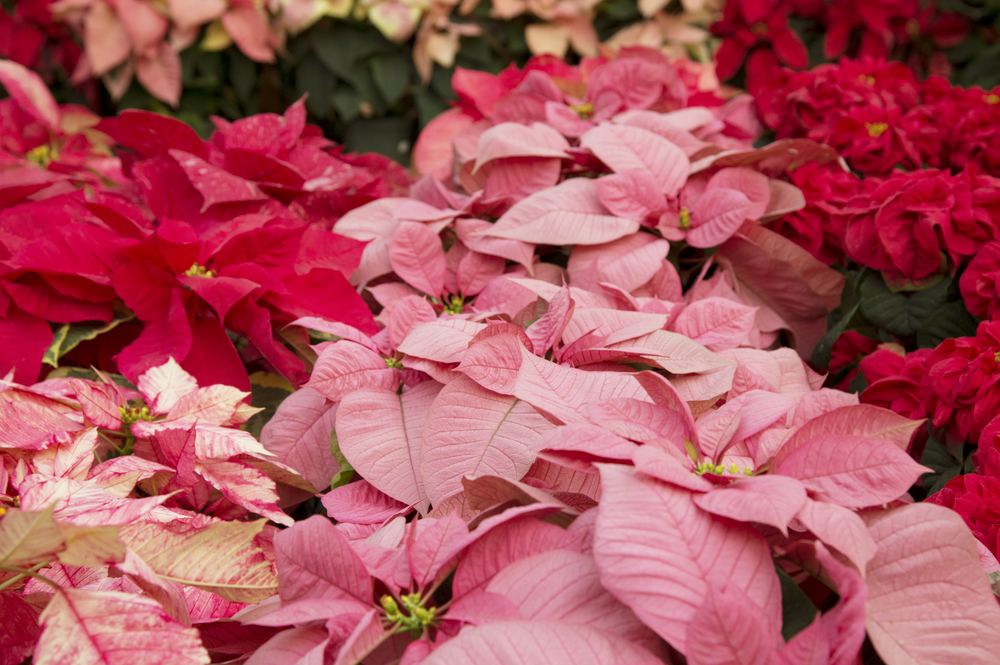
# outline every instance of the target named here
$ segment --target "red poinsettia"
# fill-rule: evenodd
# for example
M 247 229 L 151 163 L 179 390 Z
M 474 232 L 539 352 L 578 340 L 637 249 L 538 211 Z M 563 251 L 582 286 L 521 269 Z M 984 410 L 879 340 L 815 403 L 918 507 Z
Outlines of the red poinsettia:
M 716 69 L 719 77 L 725 79 L 735 74 L 749 53 L 758 46 L 773 51 L 782 62 L 796 69 L 802 69 L 808 66 L 808 56 L 805 46 L 789 24 L 789 17 L 792 12 L 791 3 L 780 0 L 738 0 L 725 3 L 723 18 L 712 26 L 712 32 L 724 40 L 716 56 Z
M 921 383 L 930 349 L 921 349 L 904 355 L 887 348 L 880 348 L 861 360 L 859 366 L 869 386 L 860 395 L 861 402 L 886 408 L 914 420 L 924 419 L 927 415 L 922 400 Z
M 928 356 L 922 382 L 923 406 L 932 415 L 934 427 L 946 427 L 955 438 L 977 443 L 981 433 L 1000 408 L 1000 326 L 1000 322 L 984 322 L 979 324 L 976 337 L 946 339 Z

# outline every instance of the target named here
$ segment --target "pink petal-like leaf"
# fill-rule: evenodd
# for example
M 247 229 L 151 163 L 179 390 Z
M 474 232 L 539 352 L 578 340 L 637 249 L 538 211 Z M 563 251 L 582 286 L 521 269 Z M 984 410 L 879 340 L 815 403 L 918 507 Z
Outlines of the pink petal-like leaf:
M 607 175 L 596 180 L 596 187 L 600 201 L 616 216 L 643 222 L 650 216 L 657 216 L 668 207 L 666 198 L 654 176 L 646 170 L 630 170 Z
M 594 555 L 604 585 L 612 594 L 631 608 L 641 620 L 682 653 L 686 650 L 687 628 L 705 601 L 711 584 L 729 585 L 744 592 L 766 619 L 780 625 L 781 609 L 780 587 L 767 542 L 751 527 L 709 515 L 696 507 L 689 491 L 661 483 L 627 467 L 601 464 L 602 496 L 595 528 Z
M 499 395 L 481 387 L 469 377 L 463 376 L 448 384 L 437 396 L 428 415 L 420 448 L 420 467 L 429 498 L 435 505 L 443 498 L 461 489 L 463 476 L 493 475 L 517 481 L 528 471 L 534 459 L 531 449 L 533 442 L 553 425 L 528 404 L 514 397 Z
M 890 502 L 905 493 L 922 474 L 930 472 L 928 468 L 917 464 L 911 457 L 892 442 L 860 436 L 819 435 L 799 448 L 774 470 L 778 474 L 791 476 L 802 481 L 806 488 L 817 493 L 826 501 L 847 507 L 866 507 Z
M 506 262 L 504 258 L 474 251 L 471 251 L 459 261 L 456 277 L 458 292 L 466 296 L 476 295 L 482 291 L 490 281 L 502 275 L 506 267 Z
M 337 405 L 329 403 L 319 392 L 311 388 L 303 387 L 290 395 L 282 401 L 274 415 L 264 426 L 260 435 L 260 443 L 281 462 L 298 472 L 316 489 L 323 489 L 329 485 L 334 475 L 340 471 L 339 465 L 330 452 L 330 438 L 334 431 Z
M 653 665 L 663 662 L 647 650 L 625 640 L 589 626 L 576 625 L 560 622 L 524 621 L 520 622 L 499 622 L 462 630 L 458 636 L 441 645 L 424 660 L 422 665 L 467 665 L 472 662 L 481 665 Z
M 427 225 L 416 222 L 402 222 L 391 238 L 389 245 L 389 258 L 393 271 L 401 278 L 419 291 L 435 297 L 439 296 L 444 288 L 445 272 L 445 257 L 439 236 Z
M 807 499 L 800 509 L 796 516 L 816 537 L 829 547 L 834 548 L 849 559 L 863 577 L 868 563 L 875 554 L 877 547 L 862 518 L 855 512 L 834 504 Z
M 655 648 L 655 638 L 630 610 L 617 601 L 601 584 L 599 572 L 591 556 L 565 549 L 554 549 L 516 560 L 496 574 L 485 587 L 487 592 L 499 594 L 511 601 L 525 619 L 587 625 L 647 647 Z
M 521 200 L 497 220 L 496 224 L 480 233 L 490 237 L 511 239 L 531 243 L 559 245 L 568 244 L 583 244 L 588 245 L 605 243 L 636 232 L 639 228 L 639 222 L 611 215 L 600 201 L 593 181 L 585 178 L 574 178 Z
M 329 515 L 339 522 L 346 522 L 358 524 L 381 524 L 391 517 L 402 512 L 407 506 L 381 493 L 365 480 L 360 480 L 336 488 L 323 496 L 322 503 Z
M 869 637 L 882 659 L 889 665 L 901 665 L 992 662 L 1000 651 L 1000 609 L 980 565 L 974 538 L 958 514 L 940 506 L 922 503 L 864 515 L 878 549 L 867 567 L 868 596 L 866 625 Z
M 645 445 L 638 448 L 633 455 L 633 462 L 637 471 L 667 483 L 696 492 L 711 492 L 715 486 L 708 480 L 694 473 L 693 467 L 690 463 L 669 452 L 669 449 L 661 449 L 651 445 Z
M 748 213 L 753 205 L 746 195 L 739 191 L 731 189 L 720 188 L 706 191 L 691 210 L 692 228 L 686 233 L 686 239 L 692 246 L 702 248 L 715 247 L 729 239 L 741 226 L 748 217 Z
M 467 218 L 462 218 L 455 221 L 455 230 L 460 240 L 472 251 L 513 261 L 522 265 L 527 269 L 531 268 L 533 261 L 533 255 L 534 245 L 524 242 L 502 238 L 496 238 L 478 234 L 488 230 L 492 227 L 491 223 L 482 220 Z
M 363 563 L 351 547 L 346 537 L 325 517 L 315 515 L 279 533 L 274 542 L 277 559 L 279 592 L 284 602 L 311 598 L 356 600 L 365 605 L 372 603 L 372 581 Z
M 475 170 L 493 160 L 512 157 L 535 157 L 568 158 L 564 150 L 570 146 L 558 131 L 543 123 L 528 125 L 512 122 L 504 122 L 493 126 L 480 136 L 476 155 Z
M 778 627 L 759 612 L 754 603 L 735 587 L 722 588 L 711 585 L 703 603 L 688 626 L 686 655 L 689 665 L 776 665 L 778 656 L 776 641 Z
M 703 346 L 683 335 L 662 330 L 659 330 L 639 337 L 609 345 L 609 349 L 640 355 L 651 364 L 676 374 L 700 373 L 718 369 L 731 365 L 730 361 L 710 351 Z
M 278 497 L 274 481 L 263 472 L 248 464 L 236 461 L 224 461 L 211 460 L 196 463 L 196 471 L 211 485 L 217 489 L 230 501 L 245 508 L 251 512 L 265 517 L 285 526 L 293 525 L 295 521 L 277 507 Z
M 399 300 L 392 309 L 386 328 L 388 334 L 390 346 L 394 349 L 398 348 L 412 331 L 421 325 L 437 320 L 437 315 L 430 303 L 425 298 L 415 295 L 409 295 Z
M 362 388 L 380 388 L 388 390 L 394 390 L 399 385 L 399 369 L 387 367 L 385 360 L 379 355 L 365 347 L 345 340 L 340 340 L 324 348 L 317 360 L 309 381 L 305 387 L 311 388 L 332 402 L 338 402 L 351 393 Z
M 545 314 L 526 329 L 526 333 L 531 342 L 535 354 L 543 356 L 549 349 L 553 348 L 561 336 L 573 314 L 575 305 L 568 288 L 563 286 L 549 302 L 549 309 Z
M 674 322 L 672 327 L 673 331 L 687 336 L 713 351 L 719 351 L 739 346 L 746 338 L 755 323 L 755 316 L 757 309 L 725 298 L 709 297 L 694 302 L 687 306 Z
M 669 251 L 669 243 L 665 240 L 656 238 L 650 234 L 635 234 L 604 245 L 594 246 L 578 246 L 572 250 L 567 268 L 573 286 L 593 290 L 597 284 L 604 282 L 611 283 L 627 292 L 631 292 L 650 281 L 661 268 L 662 262 Z
M 400 395 L 384 389 L 367 388 L 356 391 L 345 397 L 338 410 L 336 430 L 341 451 L 354 468 L 371 484 L 389 496 L 408 505 L 420 505 L 421 513 L 426 511 L 427 497 L 420 468 L 420 449 L 422 432 L 431 404 L 443 386 L 434 381 L 427 381 L 417 385 Z
M 696 505 L 707 512 L 743 522 L 753 522 L 773 526 L 787 536 L 787 525 L 807 500 L 805 489 L 801 483 L 791 478 L 774 475 L 763 475 L 738 480 L 727 486 L 719 488 L 707 493 L 694 495 L 693 500 Z
M 758 171 L 745 167 L 731 167 L 721 169 L 712 176 L 706 185 L 706 194 L 711 190 L 721 188 L 735 190 L 743 193 L 751 201 L 751 206 L 746 214 L 748 219 L 757 220 L 763 216 L 768 207 L 770 196 L 769 178 Z
M 635 169 L 648 171 L 655 179 L 661 192 L 670 197 L 676 196 L 687 180 L 690 164 L 688 158 L 680 148 L 661 136 L 641 128 L 626 125 L 602 124 L 590 130 L 580 138 L 580 146 L 591 150 L 595 156 L 617 173 Z
M 437 320 L 414 327 L 397 347 L 397 351 L 412 356 L 444 363 L 458 363 L 462 361 L 473 337 L 487 326 L 484 324 L 457 318 Z

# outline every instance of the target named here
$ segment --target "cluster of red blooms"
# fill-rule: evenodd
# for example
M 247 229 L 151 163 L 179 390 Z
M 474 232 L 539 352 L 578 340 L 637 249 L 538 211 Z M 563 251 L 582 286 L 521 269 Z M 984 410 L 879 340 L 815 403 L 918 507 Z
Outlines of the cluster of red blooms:
M 935 4 L 913 0 L 729 0 L 725 5 L 723 19 L 712 26 L 712 32 L 723 39 L 717 58 L 717 72 L 723 80 L 735 74 L 746 60 L 749 90 L 753 93 L 755 84 L 772 76 L 782 63 L 797 70 L 808 67 L 808 53 L 803 41 L 790 25 L 791 18 L 813 21 L 824 35 L 824 57 L 830 60 L 844 54 L 864 57 L 908 59 L 911 66 L 942 74 L 947 73 L 948 64 L 939 49 L 956 45 L 968 34 L 968 22 L 957 14 L 937 10 Z M 928 63 L 921 63 L 919 50 L 909 48 L 919 42 L 929 44 L 935 51 Z
M 957 170 L 976 164 L 982 172 L 1000 174 L 1000 90 L 955 87 L 939 75 L 920 82 L 903 63 L 865 57 L 858 60 L 843 59 L 838 63 L 825 64 L 801 73 L 786 69 L 777 70 L 765 81 L 759 81 L 754 93 L 764 123 L 776 132 L 778 138 L 806 137 L 835 147 L 855 171 L 865 174 L 885 174 L 900 166 L 909 169 L 928 167 Z
M 380 155 L 345 155 L 316 128 L 308 125 L 302 99 L 281 116 L 263 113 L 230 123 L 217 119 L 217 131 L 205 142 L 184 122 L 137 110 L 104 121 L 81 108 L 57 105 L 38 76 L 11 62 L 0 62 L 0 80 L 12 97 L 0 102 L 0 336 L 0 376 L 15 368 L 15 381 L 35 381 L 47 350 L 59 355 L 72 348 L 74 362 L 120 372 L 131 379 L 172 357 L 203 384 L 222 383 L 249 390 L 245 363 L 259 360 L 297 384 L 306 378 L 302 362 L 276 339 L 284 325 L 303 316 L 323 316 L 372 333 L 377 330 L 370 311 L 347 279 L 359 262 L 364 243 L 328 232 L 343 213 L 373 200 L 407 193 L 412 178 L 401 166 Z M 62 348 L 67 331 L 53 333 L 50 322 L 106 329 L 91 342 Z M 244 337 L 238 350 L 224 329 Z

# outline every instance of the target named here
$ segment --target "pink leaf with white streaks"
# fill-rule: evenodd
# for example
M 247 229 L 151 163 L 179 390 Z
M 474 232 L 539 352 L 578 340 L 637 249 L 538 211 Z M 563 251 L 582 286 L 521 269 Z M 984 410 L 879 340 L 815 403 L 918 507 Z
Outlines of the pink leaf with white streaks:
M 19 487 L 22 509 L 28 511 L 40 511 L 55 503 L 55 518 L 81 526 L 117 526 L 135 521 L 169 499 L 169 495 L 133 499 L 115 497 L 93 483 L 63 478 L 49 478 L 35 474 L 26 477 Z
M 236 461 L 225 461 L 209 460 L 196 463 L 196 471 L 211 485 L 217 489 L 230 501 L 245 508 L 251 512 L 265 517 L 285 526 L 291 526 L 295 521 L 277 507 L 278 497 L 274 481 L 263 472 L 248 464 Z
M 427 497 L 420 468 L 420 447 L 423 428 L 431 405 L 443 386 L 434 381 L 426 381 L 411 388 L 401 395 L 383 389 L 367 388 L 356 391 L 346 396 L 339 407 L 336 428 L 340 449 L 349 463 L 371 484 L 389 496 L 408 505 L 419 505 L 421 512 L 426 512 Z
M 86 480 L 100 487 L 113 496 L 125 498 L 130 494 L 138 481 L 152 477 L 156 473 L 171 475 L 175 472 L 173 468 L 132 455 L 123 457 L 113 458 L 91 468 L 88 472 Z
M 753 602 L 740 590 L 731 586 L 724 590 L 719 586 L 711 585 L 703 603 L 688 626 L 686 655 L 689 665 L 776 665 L 778 656 L 776 641 L 780 640 L 777 625 L 762 616 Z
M 825 544 L 843 554 L 856 568 L 864 578 L 867 565 L 875 554 L 877 547 L 862 518 L 855 512 L 834 504 L 807 499 L 796 515 L 803 525 Z
M 478 665 L 653 665 L 663 662 L 647 650 L 623 639 L 592 627 L 558 622 L 530 621 L 492 623 L 462 630 L 458 636 L 441 645 L 424 660 L 422 665 L 467 665 L 472 662 Z
M 798 478 L 810 490 L 818 493 L 823 500 L 843 506 L 858 508 L 890 502 L 905 493 L 922 474 L 930 472 L 928 468 L 917 464 L 911 457 L 892 442 L 860 436 L 819 435 L 799 448 L 779 465 L 773 472 Z
M 534 459 L 531 447 L 534 441 L 554 426 L 528 404 L 514 397 L 499 395 L 480 386 L 468 376 L 462 376 L 443 388 L 432 405 L 423 432 L 423 439 L 420 445 L 420 468 L 429 498 L 435 505 L 443 498 L 461 489 L 463 476 L 493 475 L 517 481 L 528 471 Z
M 744 341 L 754 325 L 757 308 L 744 305 L 725 298 L 709 297 L 691 303 L 681 313 L 674 322 L 672 326 L 673 331 L 685 335 L 698 342 L 710 350 L 715 352 L 737 347 Z
M 198 381 L 184 370 L 180 366 L 174 359 L 170 358 L 167 363 L 150 369 L 138 377 L 137 387 L 146 399 L 152 413 L 157 414 L 167 414 L 182 397 L 198 389 Z
M 362 388 L 380 388 L 391 390 L 399 385 L 399 369 L 387 367 L 384 358 L 365 347 L 345 340 L 340 340 L 324 348 L 317 359 L 311 376 L 305 387 L 311 388 L 330 401 L 338 402 L 351 393 Z
M 752 204 L 745 194 L 733 189 L 720 188 L 706 191 L 693 207 L 691 214 L 692 226 L 686 235 L 686 239 L 693 247 L 706 248 L 719 245 L 734 235 L 748 217 Z
M 351 547 L 345 536 L 325 517 L 315 515 L 277 534 L 274 543 L 277 560 L 279 592 L 283 602 L 313 598 L 356 600 L 365 605 L 372 603 L 372 581 L 363 563 Z
M 660 191 L 670 197 L 676 196 L 687 180 L 690 164 L 688 158 L 680 148 L 661 136 L 641 128 L 626 125 L 602 124 L 590 130 L 580 138 L 580 146 L 591 150 L 596 157 L 617 173 L 635 169 L 648 171 L 655 179 Z
M 0 60 L 0 81 L 6 89 L 11 98 L 17 101 L 19 107 L 50 129 L 54 130 L 58 128 L 61 114 L 57 103 L 44 82 L 38 74 L 11 60 Z
M 227 425 L 237 414 L 237 410 L 249 393 L 224 384 L 217 384 L 200 388 L 181 397 L 171 408 L 166 417 L 167 421 L 197 421 L 217 425 Z
M 402 222 L 391 238 L 389 245 L 389 258 L 393 271 L 401 278 L 419 291 L 435 297 L 440 295 L 444 287 L 445 271 L 445 259 L 439 236 L 427 225 L 416 222 Z
M 201 643 L 196 629 L 185 626 L 170 618 L 156 601 L 136 595 L 114 592 L 71 589 L 59 589 L 39 617 L 42 633 L 35 649 L 33 662 L 39 665 L 65 665 L 147 663 L 151 665 L 207 665 L 211 660 Z
M 794 479 L 775 475 L 763 475 L 736 480 L 731 484 L 704 494 L 693 495 L 693 500 L 696 505 L 707 512 L 743 522 L 753 522 L 773 526 L 787 536 L 787 525 L 807 500 L 806 491 L 802 484 Z
M 634 611 L 641 620 L 682 653 L 686 650 L 687 628 L 703 604 L 711 584 L 729 585 L 744 592 L 766 619 L 778 625 L 781 619 L 781 599 L 780 588 L 766 541 L 751 527 L 711 516 L 697 508 L 689 491 L 663 484 L 632 469 L 616 465 L 601 465 L 602 495 L 595 527 L 594 556 L 606 588 Z
M 639 222 L 611 215 L 600 201 L 593 181 L 586 178 L 575 178 L 567 180 L 556 186 L 531 195 L 515 204 L 490 228 L 480 232 L 489 237 L 512 239 L 524 242 L 558 245 L 569 244 L 601 244 L 635 233 L 639 228 Z
M 1000 650 L 1000 609 L 980 566 L 975 540 L 959 515 L 944 507 L 923 503 L 865 515 L 878 550 L 868 565 L 867 631 L 875 648 L 887 665 L 924 665 L 952 663 L 985 663 L 994 661 Z
M 572 285 L 576 287 L 593 290 L 597 284 L 604 282 L 611 283 L 625 291 L 630 292 L 649 282 L 661 268 L 663 260 L 669 251 L 669 242 L 644 233 L 631 235 L 604 245 L 594 246 L 578 246 L 571 252 L 567 268 Z
M 323 489 L 329 485 L 333 477 L 340 469 L 336 460 L 330 453 L 330 437 L 334 430 L 337 406 L 328 402 L 319 392 L 311 388 L 303 387 L 290 395 L 282 401 L 274 415 L 261 429 L 260 442 L 265 448 L 276 456 L 277 460 L 298 472 L 316 489 Z
M 407 506 L 380 492 L 364 479 L 335 488 L 323 496 L 322 503 L 328 514 L 339 522 L 346 522 L 358 524 L 381 524 L 394 515 L 401 513 Z

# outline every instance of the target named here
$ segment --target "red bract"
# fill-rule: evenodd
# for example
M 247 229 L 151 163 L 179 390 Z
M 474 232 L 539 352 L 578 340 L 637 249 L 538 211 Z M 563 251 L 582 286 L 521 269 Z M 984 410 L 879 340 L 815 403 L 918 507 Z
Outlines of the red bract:
M 977 442 L 982 431 L 1000 407 L 1000 371 L 1000 322 L 984 322 L 979 324 L 976 337 L 947 339 L 935 348 L 927 359 L 922 385 L 924 406 L 933 418 L 934 427 L 947 427 L 956 439 Z
M 985 199 L 990 207 L 999 181 L 987 176 L 977 176 L 972 168 L 954 176 L 936 169 L 909 173 L 895 173 L 848 202 L 846 212 L 852 215 L 847 225 L 845 246 L 848 256 L 866 265 L 886 272 L 891 278 L 917 281 L 940 271 L 946 258 L 959 265 L 975 254 L 984 243 L 996 237 L 997 229 L 989 210 L 979 202 Z
M 997 318 L 998 304 L 998 278 L 1000 278 L 1000 242 L 989 242 L 972 259 L 962 276 L 960 282 L 961 291 L 966 307 L 975 317 L 991 319 Z
M 855 331 L 847 331 L 839 336 L 832 347 L 831 358 L 829 365 L 830 374 L 835 376 L 843 370 L 850 368 L 846 375 L 835 385 L 831 387 L 841 390 L 849 390 L 852 381 L 860 370 L 858 362 L 874 351 L 878 345 L 877 340 L 866 337 Z
M 927 360 L 931 353 L 930 349 L 922 349 L 908 353 L 903 356 L 893 350 L 884 348 L 876 350 L 860 361 L 860 368 L 869 386 L 860 395 L 862 402 L 886 408 L 916 421 L 927 416 L 923 401 L 921 385 Z
M 802 41 L 789 25 L 789 15 L 793 10 L 790 3 L 782 0 L 738 0 L 725 3 L 723 19 L 712 25 L 712 33 L 724 38 L 717 57 L 716 69 L 720 78 L 725 79 L 736 73 L 749 52 L 760 45 L 766 50 L 769 46 L 782 62 L 796 69 L 802 69 L 808 66 L 808 55 Z

